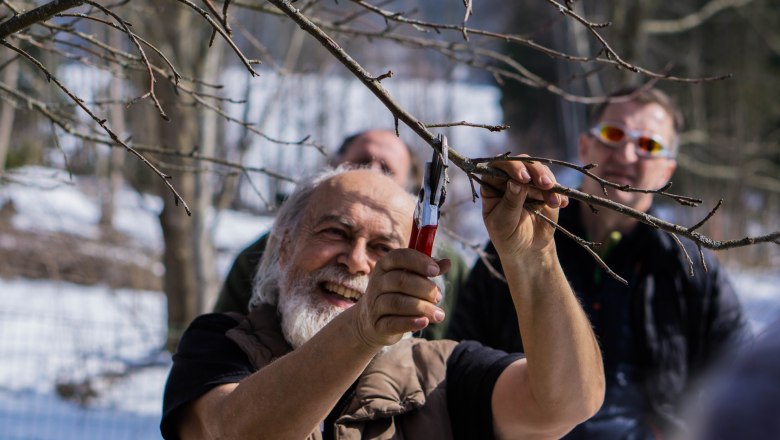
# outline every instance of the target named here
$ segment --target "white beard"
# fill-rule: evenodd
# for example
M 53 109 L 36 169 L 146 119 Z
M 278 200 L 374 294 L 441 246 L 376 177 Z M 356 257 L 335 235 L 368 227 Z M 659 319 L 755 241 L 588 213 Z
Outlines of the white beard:
M 368 283 L 368 277 L 364 275 L 353 276 L 337 265 L 328 265 L 311 273 L 305 274 L 298 274 L 291 270 L 282 270 L 279 285 L 279 298 L 277 307 L 281 317 L 281 326 L 284 337 L 293 348 L 297 349 L 311 338 L 344 310 L 331 304 L 321 296 L 318 286 L 322 281 L 329 281 L 344 285 L 364 293 Z

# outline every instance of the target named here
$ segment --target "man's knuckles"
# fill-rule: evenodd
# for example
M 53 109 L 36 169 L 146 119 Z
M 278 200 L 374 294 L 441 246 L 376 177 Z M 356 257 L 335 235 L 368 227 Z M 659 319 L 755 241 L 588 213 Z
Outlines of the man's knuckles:
M 421 275 L 427 275 L 429 265 L 436 263 L 430 257 L 416 250 L 408 248 L 400 248 L 391 251 L 380 260 L 377 265 L 378 269 L 383 272 L 390 272 L 398 270 L 402 270 L 414 272 Z
M 435 283 L 426 277 L 406 271 L 396 270 L 388 273 L 379 280 L 379 287 L 382 292 L 397 292 L 417 297 L 423 299 L 430 300 L 436 297 L 435 292 L 432 298 L 430 291 L 437 289 Z
M 412 296 L 399 293 L 387 293 L 378 297 L 375 303 L 377 313 L 381 315 L 427 316 L 432 316 L 439 309 L 431 301 Z

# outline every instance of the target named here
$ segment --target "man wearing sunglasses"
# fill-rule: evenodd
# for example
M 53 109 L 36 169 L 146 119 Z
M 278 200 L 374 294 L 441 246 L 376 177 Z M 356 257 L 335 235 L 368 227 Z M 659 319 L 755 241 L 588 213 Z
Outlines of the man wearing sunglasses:
M 602 348 L 607 385 L 604 405 L 595 416 L 572 431 L 566 439 L 652 439 L 667 438 L 684 425 L 680 409 L 684 397 L 692 390 L 695 380 L 725 352 L 748 336 L 746 320 L 731 284 L 711 253 L 705 251 L 706 273 L 698 263 L 693 277 L 688 274 L 689 267 L 684 252 L 668 234 L 608 209 L 595 210 L 573 199 L 567 208 L 560 211 L 559 224 L 576 235 L 602 244 L 598 251 L 608 266 L 629 282 L 624 285 L 607 274 L 578 244 L 559 233 L 554 237 L 562 266 L 591 321 Z M 598 164 L 591 171 L 599 177 L 614 183 L 642 189 L 656 189 L 664 186 L 675 171 L 681 121 L 679 112 L 663 92 L 653 89 L 626 88 L 613 93 L 609 102 L 595 108 L 590 128 L 579 137 L 578 149 L 581 162 Z M 469 339 L 510 352 L 523 351 L 506 284 L 493 276 L 483 261 L 477 261 L 457 301 L 447 336 L 455 340 Z M 653 195 L 609 189 L 608 198 L 640 211 L 652 213 Z M 585 177 L 581 190 L 603 197 L 601 184 Z M 699 252 L 694 244 L 683 239 L 688 254 L 695 258 Z M 492 244 L 488 244 L 487 253 L 496 255 Z

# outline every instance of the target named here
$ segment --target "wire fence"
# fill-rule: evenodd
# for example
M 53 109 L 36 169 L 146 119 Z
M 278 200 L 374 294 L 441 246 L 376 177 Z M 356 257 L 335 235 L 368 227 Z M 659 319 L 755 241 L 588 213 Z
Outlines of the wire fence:
M 161 293 L 126 290 L 113 290 L 105 286 L 82 286 L 60 282 L 0 279 L 0 438 L 9 440 L 128 439 L 160 439 L 159 426 L 163 386 L 170 366 L 170 355 L 161 349 L 165 340 L 165 300 Z

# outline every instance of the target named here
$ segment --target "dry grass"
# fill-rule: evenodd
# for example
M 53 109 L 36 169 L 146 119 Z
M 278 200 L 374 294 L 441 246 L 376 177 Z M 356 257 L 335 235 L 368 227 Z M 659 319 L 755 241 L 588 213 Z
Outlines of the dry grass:
M 158 252 L 140 247 L 124 236 L 112 230 L 105 231 L 99 240 L 92 239 L 70 234 L 46 232 L 33 232 L 14 229 L 8 221 L 8 216 L 0 216 L 0 277 L 9 278 L 21 277 L 26 278 L 60 280 L 84 285 L 105 284 L 117 288 L 128 288 L 160 291 L 162 287 L 162 266 Z

